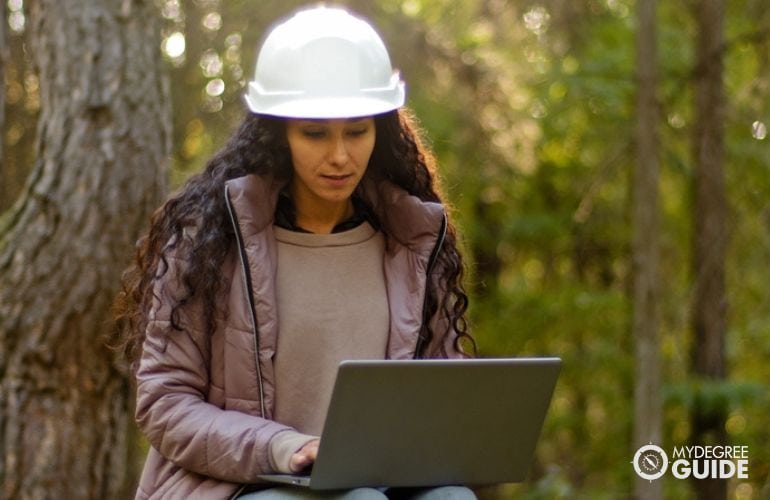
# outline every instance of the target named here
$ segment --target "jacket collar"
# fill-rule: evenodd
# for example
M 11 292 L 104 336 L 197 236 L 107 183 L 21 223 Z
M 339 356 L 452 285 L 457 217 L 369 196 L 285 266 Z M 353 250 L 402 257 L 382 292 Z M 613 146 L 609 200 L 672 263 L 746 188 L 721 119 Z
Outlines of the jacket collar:
M 250 174 L 245 176 L 228 180 L 225 184 L 226 196 L 229 196 L 230 201 L 236 213 L 242 236 L 248 238 L 264 230 L 267 226 L 272 225 L 279 194 L 281 190 L 286 184 L 287 180 L 278 180 L 271 174 L 260 176 Z
M 424 201 L 410 194 L 402 188 L 389 181 L 376 182 L 366 179 L 359 187 L 362 197 L 369 205 L 382 225 L 386 233 L 403 245 L 418 253 L 430 253 L 436 240 L 438 239 L 444 217 L 444 207 L 438 203 Z
M 403 245 L 418 253 L 430 253 L 439 234 L 444 215 L 444 209 L 440 203 L 422 201 L 391 182 L 364 179 L 358 189 L 362 197 L 372 209 L 386 233 Z M 287 180 L 277 179 L 272 175 L 260 175 L 251 174 L 226 181 L 226 190 L 237 216 L 241 232 L 245 239 L 262 231 L 273 223 L 274 213 L 280 191 L 285 187 Z

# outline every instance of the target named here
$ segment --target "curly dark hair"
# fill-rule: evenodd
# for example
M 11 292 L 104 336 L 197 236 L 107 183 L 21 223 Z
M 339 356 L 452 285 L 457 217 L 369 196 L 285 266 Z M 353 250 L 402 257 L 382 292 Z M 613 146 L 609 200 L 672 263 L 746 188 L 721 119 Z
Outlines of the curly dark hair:
M 291 158 L 286 139 L 284 119 L 249 113 L 226 145 L 212 157 L 203 171 L 193 176 L 151 216 L 149 233 L 138 241 L 134 264 L 123 273 L 123 288 L 114 305 L 121 338 L 120 348 L 134 370 L 140 356 L 152 300 L 154 283 L 168 270 L 168 257 L 183 240 L 185 228 L 195 227 L 187 250 L 188 264 L 180 279 L 187 293 L 172 307 L 171 324 L 174 329 L 181 329 L 180 312 L 184 306 L 197 300 L 202 301 L 205 327 L 212 333 L 215 325 L 216 295 L 223 283 L 220 268 L 236 240 L 226 205 L 224 185 L 227 180 L 250 174 L 262 175 L 271 174 L 279 179 L 290 179 L 292 174 Z M 413 118 L 406 109 L 375 116 L 376 139 L 366 176 L 388 179 L 411 194 L 425 201 L 442 202 L 435 180 L 435 161 L 431 152 L 423 145 Z M 441 271 L 438 280 L 430 281 L 425 304 L 427 317 L 432 317 L 440 309 L 457 333 L 454 344 L 459 351 L 462 343 L 468 343 L 475 355 L 475 344 L 468 331 L 466 316 L 468 298 L 462 285 L 464 269 L 454 226 L 448 220 L 446 236 L 434 268 Z M 435 333 L 425 324 L 416 357 L 421 357 Z M 448 291 L 439 305 L 438 287 Z

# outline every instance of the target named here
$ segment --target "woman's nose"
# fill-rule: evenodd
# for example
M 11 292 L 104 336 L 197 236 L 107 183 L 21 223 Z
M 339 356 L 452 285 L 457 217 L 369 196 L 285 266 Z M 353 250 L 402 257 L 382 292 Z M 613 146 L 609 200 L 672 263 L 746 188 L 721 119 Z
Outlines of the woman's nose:
M 347 149 L 347 145 L 345 142 L 344 137 L 340 136 L 333 136 L 332 141 L 330 155 L 330 160 L 332 164 L 339 165 L 343 165 L 348 162 L 349 156 Z

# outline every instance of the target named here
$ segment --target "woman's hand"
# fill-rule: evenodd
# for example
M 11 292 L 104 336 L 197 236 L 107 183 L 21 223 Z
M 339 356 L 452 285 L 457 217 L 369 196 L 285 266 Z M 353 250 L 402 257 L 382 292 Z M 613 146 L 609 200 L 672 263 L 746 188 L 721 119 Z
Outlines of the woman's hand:
M 299 472 L 313 464 L 316 459 L 318 450 L 321 441 L 317 439 L 307 443 L 298 451 L 292 455 L 289 464 L 292 473 L 296 473 Z

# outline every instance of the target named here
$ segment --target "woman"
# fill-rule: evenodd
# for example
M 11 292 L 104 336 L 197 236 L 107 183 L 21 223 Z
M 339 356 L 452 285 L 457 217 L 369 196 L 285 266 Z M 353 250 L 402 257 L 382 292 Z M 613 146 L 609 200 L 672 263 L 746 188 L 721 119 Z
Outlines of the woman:
M 365 22 L 339 9 L 321 7 L 300 12 L 273 29 L 263 44 L 246 100 L 251 112 L 226 146 L 152 217 L 149 235 L 140 242 L 135 265 L 126 274 L 121 317 L 128 319 L 126 351 L 137 374 L 137 421 L 151 445 L 136 498 L 452 498 L 476 498 L 466 487 L 389 491 L 367 488 L 321 495 L 259 484 L 258 474 L 299 471 L 313 463 L 338 363 L 344 359 L 435 357 L 464 357 L 460 342 L 470 339 L 465 322 L 467 298 L 461 284 L 462 264 L 453 227 L 447 218 L 434 185 L 431 156 L 421 144 L 408 113 L 403 110 L 404 88 L 377 33 Z

